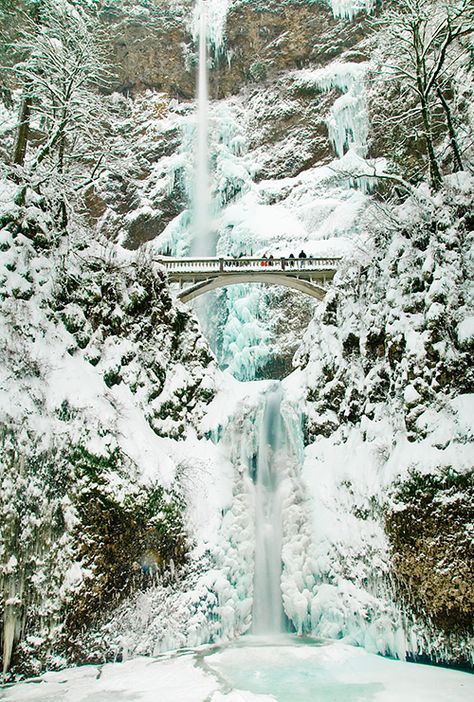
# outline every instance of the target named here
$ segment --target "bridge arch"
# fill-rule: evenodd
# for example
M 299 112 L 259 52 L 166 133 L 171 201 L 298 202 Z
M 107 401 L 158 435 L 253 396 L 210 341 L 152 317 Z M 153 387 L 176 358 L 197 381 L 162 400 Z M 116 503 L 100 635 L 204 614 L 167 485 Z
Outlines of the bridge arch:
M 297 291 L 319 300 L 323 300 L 327 292 L 325 288 L 313 282 L 295 277 L 291 277 L 279 272 L 272 273 L 266 272 L 259 273 L 253 272 L 231 273 L 202 280 L 181 291 L 178 296 L 181 301 L 185 303 L 190 301 L 210 291 L 238 284 L 261 283 L 276 285 L 286 287 Z

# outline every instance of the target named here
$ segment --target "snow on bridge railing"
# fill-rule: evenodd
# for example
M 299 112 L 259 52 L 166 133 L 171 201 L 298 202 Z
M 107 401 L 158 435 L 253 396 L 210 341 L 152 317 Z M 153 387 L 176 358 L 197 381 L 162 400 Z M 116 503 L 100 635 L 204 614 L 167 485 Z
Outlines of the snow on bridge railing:
M 274 271 L 317 270 L 335 269 L 339 266 L 342 258 L 334 257 L 320 257 L 290 258 L 284 257 L 276 258 L 254 257 L 230 257 L 184 258 L 156 257 L 156 261 L 164 266 L 170 273 L 207 272 L 228 272 L 270 269 Z

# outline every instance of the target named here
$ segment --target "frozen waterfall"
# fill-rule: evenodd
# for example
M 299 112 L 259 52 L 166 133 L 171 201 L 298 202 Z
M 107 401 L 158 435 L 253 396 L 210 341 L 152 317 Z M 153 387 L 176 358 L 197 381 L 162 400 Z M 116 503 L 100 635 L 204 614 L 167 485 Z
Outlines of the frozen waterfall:
M 266 393 L 264 411 L 260 426 L 255 478 L 255 565 L 254 578 L 253 633 L 260 634 L 277 633 L 283 630 L 284 618 L 281 587 L 282 515 L 282 493 L 281 488 L 283 451 L 285 444 L 285 429 L 281 411 L 282 390 L 280 384 Z

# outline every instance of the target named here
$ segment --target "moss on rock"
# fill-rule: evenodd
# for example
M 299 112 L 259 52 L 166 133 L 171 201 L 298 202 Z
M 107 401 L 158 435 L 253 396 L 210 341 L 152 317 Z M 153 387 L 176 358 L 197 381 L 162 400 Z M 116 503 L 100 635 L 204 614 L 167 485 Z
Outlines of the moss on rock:
M 474 520 L 474 473 L 458 473 L 446 471 L 438 474 L 423 474 L 413 471 L 408 478 L 398 485 L 394 494 L 394 508 L 385 514 L 385 528 L 392 552 L 392 564 L 402 598 L 415 613 L 446 632 L 456 631 L 467 636 L 474 634 L 474 550 L 472 540 L 472 524 Z

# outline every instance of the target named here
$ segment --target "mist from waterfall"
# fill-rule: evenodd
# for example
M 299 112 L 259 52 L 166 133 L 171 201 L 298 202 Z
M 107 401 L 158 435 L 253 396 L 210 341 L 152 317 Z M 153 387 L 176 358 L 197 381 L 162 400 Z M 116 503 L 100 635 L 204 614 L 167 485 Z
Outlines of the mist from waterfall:
M 208 19 L 207 6 L 205 0 L 199 0 L 196 10 L 198 14 L 199 54 L 198 65 L 197 100 L 196 148 L 194 185 L 193 192 L 193 238 L 191 252 L 193 256 L 204 256 L 212 254 L 211 229 L 211 206 L 209 160 L 209 101 L 208 78 Z
M 282 389 L 280 383 L 266 394 L 263 415 L 259 430 L 255 480 L 255 550 L 254 595 L 252 623 L 252 633 L 257 634 L 275 634 L 283 631 L 285 618 L 283 610 L 281 584 L 282 518 L 282 494 L 281 490 L 283 450 L 286 441 L 285 428 L 281 412 Z

